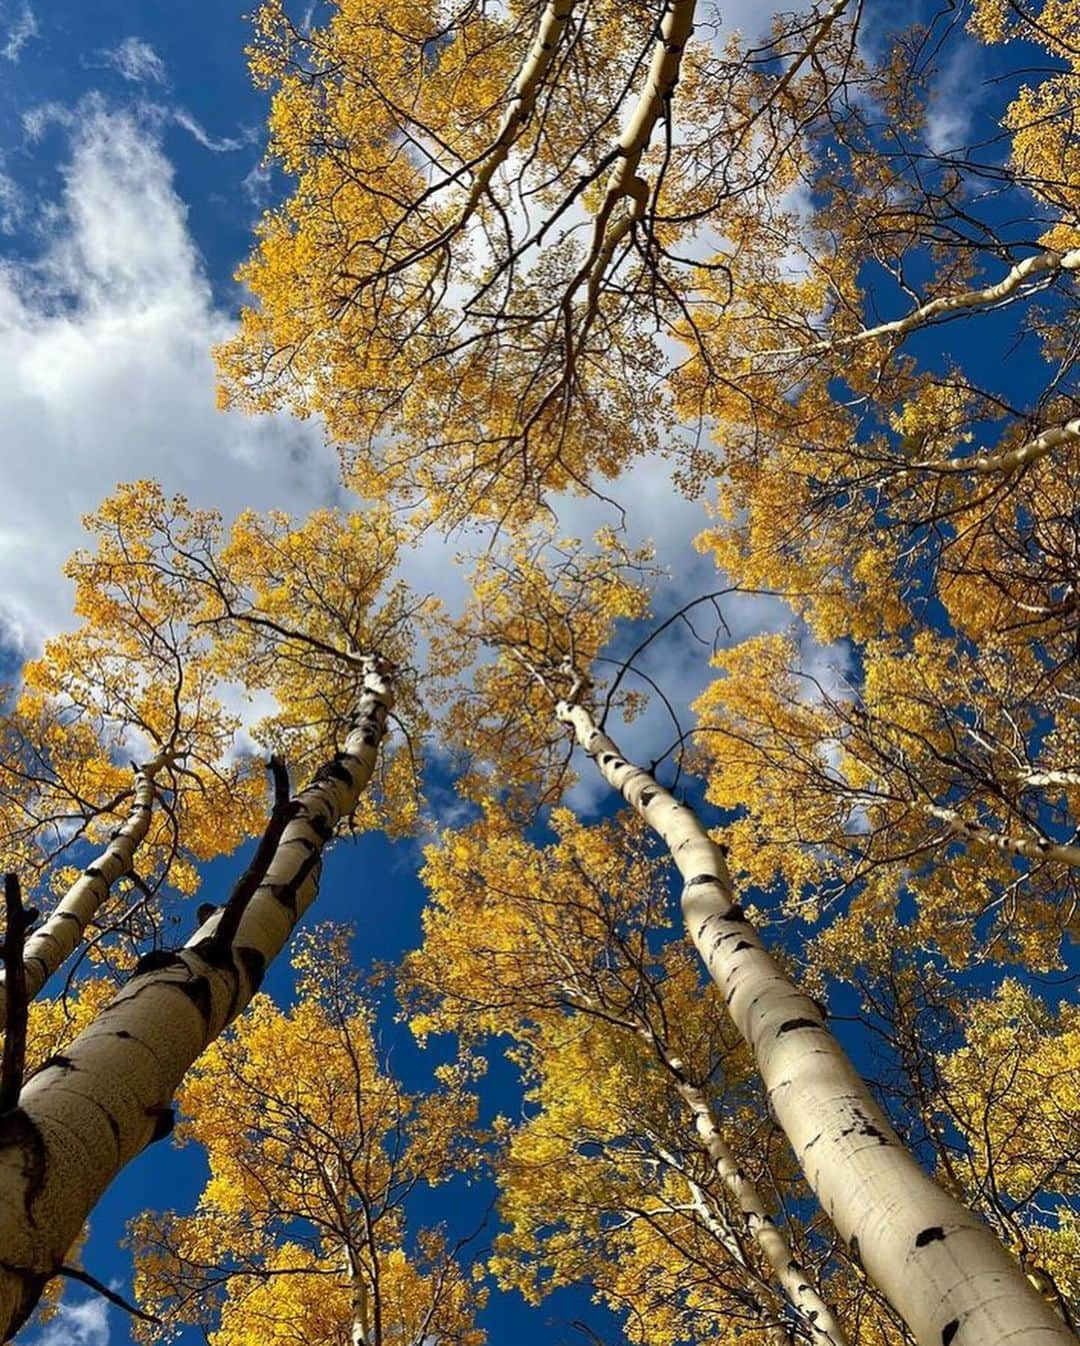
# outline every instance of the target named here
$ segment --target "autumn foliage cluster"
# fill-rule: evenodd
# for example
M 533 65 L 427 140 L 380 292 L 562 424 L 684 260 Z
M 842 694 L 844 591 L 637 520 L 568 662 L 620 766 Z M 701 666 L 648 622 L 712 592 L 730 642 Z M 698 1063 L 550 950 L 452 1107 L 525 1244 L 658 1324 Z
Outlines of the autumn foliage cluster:
M 191 1207 L 132 1212 L 134 1329 L 149 1342 L 201 1328 L 212 1346 L 483 1346 L 488 1305 L 510 1291 L 536 1304 L 564 1286 L 592 1296 L 598 1331 L 643 1346 L 706 1342 L 815 1346 L 1067 1342 L 1080 1313 L 1080 1018 L 1072 993 L 1080 912 L 1080 393 L 1076 377 L 1080 222 L 1080 18 L 1067 0 L 977 0 L 906 27 L 841 0 L 739 34 L 694 0 L 519 0 L 507 5 L 336 1 L 306 21 L 281 0 L 264 0 L 253 17 L 250 70 L 269 100 L 269 155 L 283 186 L 239 272 L 251 299 L 217 356 L 224 404 L 320 419 L 342 456 L 344 506 L 224 519 L 147 482 L 119 484 L 87 522 L 88 545 L 69 561 L 78 624 L 25 665 L 0 719 L 0 842 L 8 883 L 0 1169 L 0 1322 L 8 1339 L 79 1265 L 79 1231 L 119 1166 L 168 1133 L 204 1152 L 210 1175 Z M 354 966 L 349 931 L 309 917 L 323 866 L 357 866 L 346 838 L 374 831 L 397 838 L 426 889 L 420 943 L 380 969 Z M 704 504 L 708 520 L 670 556 L 640 541 L 656 523 L 620 497 L 629 474 L 647 474 L 654 512 L 676 496 Z M 946 140 L 939 73 L 965 64 L 992 72 L 966 139 Z M 412 557 L 442 539 L 464 597 L 441 602 L 407 583 Z M 393 873 L 352 877 L 361 929 L 397 900 Z M 231 895 L 204 881 L 205 865 L 254 839 Z M 293 992 L 278 1002 L 258 989 L 270 962 L 289 944 Z M 559 516 L 582 506 L 609 521 L 591 537 L 572 538 Z M 411 1034 L 405 1082 L 384 1042 L 392 1020 Z

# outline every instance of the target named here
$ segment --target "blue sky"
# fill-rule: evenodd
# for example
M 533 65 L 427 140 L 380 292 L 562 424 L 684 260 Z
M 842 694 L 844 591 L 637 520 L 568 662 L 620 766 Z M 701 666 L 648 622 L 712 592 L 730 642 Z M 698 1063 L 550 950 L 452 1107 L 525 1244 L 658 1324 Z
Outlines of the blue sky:
M 70 622 L 70 594 L 58 571 L 80 539 L 79 518 L 119 481 L 147 475 L 229 515 L 246 506 L 302 512 L 338 497 L 336 462 L 314 426 L 273 417 L 258 421 L 216 413 L 209 347 L 226 334 L 240 297 L 231 275 L 275 186 L 262 167 L 264 101 L 250 86 L 243 54 L 247 4 L 137 0 L 0 0 L 0 420 L 5 430 L 5 509 L 0 518 L 0 672 Z M 326 867 L 319 917 L 358 921 L 357 960 L 390 959 L 417 942 L 422 894 L 415 877 L 415 848 L 373 836 L 336 848 Z M 117 1246 L 126 1220 L 145 1205 L 182 1204 L 196 1193 L 200 1175 L 198 1156 L 157 1145 L 124 1173 L 99 1206 L 83 1259 L 95 1276 L 126 1283 L 128 1258 Z M 688 544 L 705 519 L 699 507 L 673 498 L 655 464 L 644 463 L 621 483 L 620 497 L 657 538 L 661 558 L 679 568 L 679 592 L 694 592 L 715 578 Z M 569 1320 L 580 1316 L 610 1336 L 610 1326 L 583 1294 L 563 1296 L 533 1313 L 512 1297 L 495 1297 L 486 1318 L 492 1341 L 573 1341 Z M 120 1346 L 130 1340 L 124 1316 L 91 1301 L 77 1288 L 60 1322 L 27 1338 L 35 1346 L 71 1341 L 89 1346 Z M 937 129 L 943 139 L 958 135 L 958 108 L 974 105 L 971 69 L 960 62 L 946 71 Z M 452 597 L 457 583 L 438 544 L 409 560 L 409 577 L 417 587 Z M 726 610 L 735 638 L 788 619 L 773 600 L 745 600 Z M 683 706 L 709 676 L 698 654 L 673 660 L 667 651 L 668 691 Z M 566 527 L 584 533 L 601 520 L 595 501 L 567 509 Z M 213 865 L 206 876 L 208 893 L 224 891 L 241 864 L 236 858 Z M 659 718 L 645 717 L 635 734 L 655 750 L 672 737 Z M 426 1069 L 413 1048 L 403 1042 L 395 1060 L 406 1076 Z M 512 1109 L 516 1099 L 504 1069 L 491 1104 Z M 286 994 L 289 970 L 279 965 L 268 980 L 269 989 Z M 842 652 L 816 651 L 819 669 L 844 662 Z M 663 512 L 648 510 L 659 486 Z

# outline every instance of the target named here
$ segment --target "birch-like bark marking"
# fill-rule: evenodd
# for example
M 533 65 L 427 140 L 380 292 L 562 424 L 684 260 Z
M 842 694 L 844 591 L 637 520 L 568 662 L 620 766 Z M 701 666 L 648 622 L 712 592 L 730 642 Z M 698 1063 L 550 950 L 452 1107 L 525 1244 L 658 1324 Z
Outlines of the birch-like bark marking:
M 670 1080 L 691 1112 L 697 1136 L 738 1211 L 747 1235 L 758 1247 L 774 1275 L 782 1295 L 800 1317 L 816 1346 L 848 1346 L 847 1337 L 830 1305 L 824 1299 L 809 1272 L 799 1263 L 783 1230 L 772 1219 L 755 1183 L 742 1169 L 724 1137 L 705 1092 L 690 1081 L 684 1062 L 669 1051 L 666 1043 L 643 1017 L 632 1017 L 636 1033 L 648 1043 L 665 1066 Z M 574 993 L 573 1000 L 588 1012 L 595 1003 L 586 995 Z M 723 1245 L 739 1260 L 734 1239 Z M 678 1166 L 667 1156 L 672 1167 Z
M 33 1309 L 47 1280 L 54 1276 L 89 1214 L 118 1171 L 149 1143 L 171 1130 L 173 1096 L 187 1069 L 255 995 L 267 964 L 283 949 L 295 925 L 317 896 L 322 852 L 339 822 L 350 814 L 373 771 L 392 700 L 390 684 L 380 673 L 368 673 L 354 722 L 343 748 L 293 800 L 294 816 L 287 825 L 263 880 L 245 909 L 233 947 L 222 951 L 212 938 L 219 916 L 213 915 L 181 950 L 157 952 L 140 961 L 134 977 L 63 1054 L 47 1061 L 22 1090 L 18 1108 L 0 1118 L 0 1339 L 8 1341 Z
M 1047 839 L 1026 839 L 993 830 L 978 822 L 965 820 L 956 811 L 932 805 L 923 805 L 923 811 L 946 825 L 952 834 L 967 840 L 1035 861 L 1053 860 L 1080 869 L 1080 846 L 1053 842 Z
M 47 981 L 66 961 L 82 941 L 86 928 L 107 898 L 114 882 L 132 869 L 136 852 L 148 832 L 156 792 L 155 775 L 172 761 L 172 754 L 163 753 L 136 769 L 133 802 L 126 821 L 113 835 L 107 847 L 82 873 L 41 926 L 27 938 L 24 953 L 25 994 L 30 1001 L 37 996 Z M 0 989 L 0 1030 L 6 1025 L 6 999 Z M 4 979 L 0 972 L 0 987 Z
M 765 949 L 734 896 L 722 849 L 713 841 L 693 811 L 626 758 L 582 706 L 560 702 L 557 713 L 608 782 L 665 842 L 685 882 L 681 903 L 688 930 L 737 1027 L 752 1050 L 773 1111 L 807 1179 L 838 1232 L 923 1346 L 1076 1346 L 1076 1340 L 1046 1301 L 1031 1287 L 1023 1271 L 980 1220 L 931 1181 L 901 1143 L 867 1087 L 827 1028 L 819 1005 L 798 990 Z
M 699 1141 L 709 1156 L 716 1172 L 738 1208 L 749 1233 L 770 1266 L 785 1296 L 810 1331 L 811 1339 L 821 1346 L 848 1346 L 847 1336 L 832 1309 L 815 1285 L 813 1277 L 799 1263 L 784 1232 L 772 1219 L 755 1184 L 740 1167 L 736 1158 L 724 1139 L 716 1117 L 704 1092 L 687 1079 L 681 1060 L 667 1056 L 667 1063 L 676 1078 L 678 1091 L 691 1111 Z
M 924 461 L 914 465 L 921 470 L 945 474 L 952 474 L 970 471 L 982 474 L 995 474 L 1008 475 L 1038 460 L 1056 448 L 1076 444 L 1080 439 L 1080 418 L 1075 418 L 1059 426 L 1047 428 L 1031 439 L 1013 449 L 991 454 L 982 454 Z

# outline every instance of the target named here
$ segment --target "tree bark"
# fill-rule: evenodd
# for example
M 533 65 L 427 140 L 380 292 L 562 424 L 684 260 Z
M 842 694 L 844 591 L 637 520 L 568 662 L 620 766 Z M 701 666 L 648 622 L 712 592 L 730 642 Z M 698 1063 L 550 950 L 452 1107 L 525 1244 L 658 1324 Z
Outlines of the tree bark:
M 870 1092 L 824 1024 L 824 1013 L 814 1000 L 800 992 L 771 957 L 735 899 L 723 852 L 693 813 L 643 769 L 628 762 L 583 706 L 560 702 L 557 713 L 608 782 L 665 842 L 685 882 L 681 903 L 688 930 L 739 1031 L 752 1050 L 772 1108 L 810 1184 L 839 1233 L 923 1346 L 1076 1346 L 1075 1338 L 1028 1282 L 1022 1270 L 981 1221 L 932 1182 L 902 1144 Z
M 148 832 L 156 790 L 155 775 L 173 759 L 164 753 L 136 769 L 133 801 L 127 820 L 113 835 L 107 848 L 85 869 L 41 926 L 28 937 L 24 951 L 25 991 L 28 1000 L 34 999 L 48 980 L 67 960 L 82 941 L 86 928 L 107 898 L 114 882 L 132 869 L 136 852 Z M 0 1030 L 6 1023 L 5 997 L 0 992 Z
M 133 978 L 63 1055 L 48 1060 L 23 1088 L 18 1107 L 0 1119 L 0 1340 L 9 1340 L 35 1307 L 45 1283 L 56 1273 L 90 1213 L 119 1170 L 149 1143 L 168 1134 L 172 1123 L 171 1099 L 188 1068 L 256 993 L 266 966 L 283 949 L 295 925 L 317 896 L 322 851 L 340 821 L 350 814 L 373 771 L 392 700 L 391 685 L 381 673 L 370 671 L 345 746 L 293 800 L 295 814 L 285 829 L 262 883 L 245 909 L 235 941 L 225 950 L 212 938 L 221 913 L 215 913 L 181 950 L 157 952 L 140 961 Z
M 1044 838 L 1030 839 L 1017 837 L 993 830 L 978 822 L 965 820 L 954 810 L 924 804 L 923 809 L 927 814 L 944 823 L 952 835 L 1037 862 L 1051 860 L 1073 867 L 1080 868 L 1080 846 L 1064 843 L 1056 843 Z
M 519 134 L 527 124 L 534 112 L 538 94 L 549 71 L 571 15 L 576 0 L 550 0 L 543 12 L 529 53 L 518 72 L 511 97 L 494 142 L 477 166 L 468 198 L 457 227 L 461 227 L 472 215 L 482 197 L 488 190 L 497 169 L 506 161 Z
M 709 1156 L 719 1177 L 738 1208 L 749 1233 L 770 1266 L 784 1295 L 808 1328 L 811 1339 L 820 1346 L 848 1346 L 847 1336 L 832 1309 L 815 1285 L 813 1278 L 795 1257 L 787 1237 L 769 1214 L 754 1182 L 743 1171 L 725 1140 L 705 1093 L 687 1079 L 682 1062 L 675 1057 L 666 1057 L 667 1063 L 676 1078 L 678 1091 L 691 1111 L 699 1141 Z

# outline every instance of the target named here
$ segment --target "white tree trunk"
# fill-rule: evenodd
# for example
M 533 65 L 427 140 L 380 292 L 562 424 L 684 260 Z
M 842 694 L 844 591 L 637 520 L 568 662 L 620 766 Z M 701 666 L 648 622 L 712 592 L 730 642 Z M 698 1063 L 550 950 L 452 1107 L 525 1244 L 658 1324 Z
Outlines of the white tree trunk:
M 883 1292 L 923 1346 L 1076 1346 L 1076 1340 L 1046 1302 L 1030 1286 L 1021 1268 L 979 1219 L 934 1184 L 902 1144 L 866 1086 L 824 1024 L 823 1013 L 815 1001 L 800 992 L 769 955 L 735 899 L 723 854 L 694 813 L 641 768 L 629 763 L 584 707 L 562 702 L 557 711 L 608 782 L 666 843 L 685 882 L 681 904 L 688 929 L 740 1032 L 752 1050 L 773 1111 L 821 1205 L 874 1284 Z
M 717 1207 L 708 1194 L 685 1170 L 678 1157 L 661 1144 L 656 1136 L 649 1135 L 660 1156 L 672 1170 L 680 1173 L 687 1185 L 691 1199 L 691 1205 L 703 1225 L 745 1275 L 752 1292 L 767 1339 L 774 1346 L 793 1346 L 792 1336 L 784 1322 L 784 1301 L 771 1284 L 762 1280 L 748 1260 L 724 1212 Z
M 379 673 L 368 673 L 355 720 L 342 750 L 293 801 L 293 811 L 263 879 L 244 911 L 232 949 L 220 950 L 212 939 L 220 914 L 213 915 L 181 950 L 160 952 L 142 960 L 130 982 L 63 1054 L 45 1063 L 23 1088 L 18 1108 L 0 1119 L 0 1339 L 8 1340 L 35 1307 L 45 1282 L 55 1274 L 91 1211 L 120 1168 L 172 1127 L 171 1101 L 183 1076 L 202 1051 L 246 1005 L 259 986 L 265 967 L 284 947 L 296 923 L 317 896 L 322 851 L 340 821 L 350 814 L 373 772 L 393 695 L 388 681 Z
M 532 117 L 539 91 L 550 68 L 572 12 L 576 0 L 549 0 L 541 16 L 532 46 L 516 77 L 508 108 L 504 114 L 495 140 L 476 168 L 471 190 L 457 227 L 465 223 L 489 188 L 496 171 L 507 159 L 518 135 Z
M 1080 846 L 1063 843 L 1056 843 L 1044 838 L 1030 839 L 1016 837 L 993 830 L 980 823 L 963 819 L 955 810 L 924 804 L 923 811 L 946 825 L 951 833 L 966 840 L 998 849 L 1006 853 L 1020 856 L 1035 861 L 1053 860 L 1080 869 Z
M 1006 476 L 1041 458 L 1054 449 L 1063 446 L 1073 445 L 1080 441 L 1080 418 L 1075 418 L 1058 426 L 1048 428 L 1016 448 L 989 454 L 981 454 L 926 461 L 915 464 L 918 469 L 945 474 L 952 474 L 972 471 L 982 474 L 1000 474 Z
M 819 1292 L 812 1276 L 799 1263 L 784 1232 L 772 1219 L 755 1184 L 740 1167 L 724 1138 L 705 1093 L 686 1079 L 682 1061 L 668 1057 L 668 1064 L 678 1079 L 678 1091 L 692 1112 L 698 1138 L 712 1161 L 716 1172 L 734 1201 L 751 1236 L 770 1266 L 785 1296 L 808 1329 L 812 1340 L 820 1346 L 848 1346 L 847 1336 L 832 1309 Z
M 1039 282 L 1056 271 L 1080 271 L 1080 247 L 1064 253 L 1048 250 L 1025 259 L 1014 266 L 999 282 L 977 289 L 963 291 L 928 301 L 901 318 L 885 322 L 852 334 L 825 339 L 806 347 L 791 347 L 758 352 L 753 358 L 800 356 L 840 350 L 885 337 L 901 337 L 938 319 L 972 309 L 997 307 L 1013 298 L 1036 292 Z
M 590 248 L 572 288 L 584 280 L 587 286 L 585 326 L 590 323 L 597 309 L 601 285 L 617 249 L 635 221 L 643 217 L 647 206 L 649 186 L 637 173 L 653 132 L 672 96 L 680 74 L 683 51 L 692 33 L 696 0 L 666 0 L 644 87 L 617 141 L 615 163 L 610 173 L 602 200 L 594 219 Z M 616 209 L 624 201 L 628 206 L 620 219 L 612 222 Z
M 127 820 L 113 835 L 108 846 L 86 869 L 69 889 L 46 920 L 27 939 L 24 950 L 24 971 L 27 1000 L 35 998 L 48 980 L 71 955 L 81 942 L 86 929 L 108 896 L 113 883 L 132 869 L 136 851 L 148 832 L 156 790 L 155 775 L 173 759 L 171 755 L 162 753 L 136 770 L 133 801 Z M 4 973 L 0 969 L 0 1030 L 6 1025 L 7 1002 L 4 992 Z

